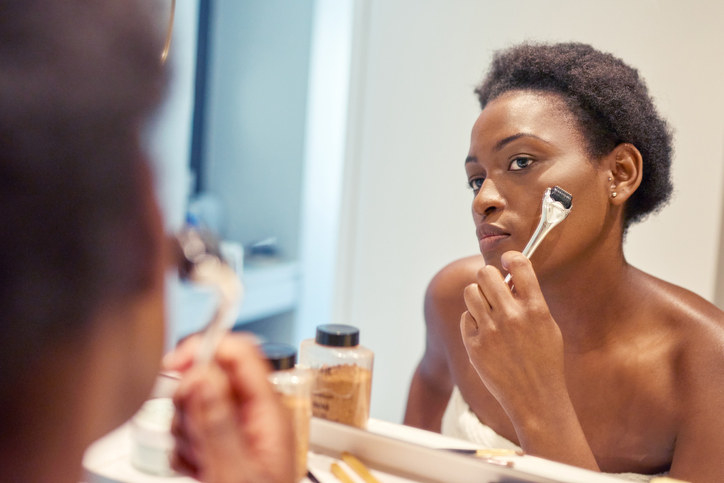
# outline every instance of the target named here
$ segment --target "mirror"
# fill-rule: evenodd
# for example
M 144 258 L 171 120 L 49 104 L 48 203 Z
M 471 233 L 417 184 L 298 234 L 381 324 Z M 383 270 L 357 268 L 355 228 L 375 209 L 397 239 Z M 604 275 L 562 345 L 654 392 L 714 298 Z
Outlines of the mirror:
M 463 160 L 467 152 L 469 133 L 478 111 L 472 89 L 481 78 L 494 50 L 527 39 L 584 41 L 614 53 L 640 69 L 661 110 L 676 131 L 675 200 L 658 215 L 631 229 L 625 246 L 629 262 L 713 300 L 717 286 L 721 218 L 724 148 L 720 114 L 724 101 L 717 83 L 724 75 L 724 47 L 716 20 L 724 15 L 720 4 L 701 4 L 694 10 L 675 4 L 632 4 L 623 0 L 582 5 L 572 0 L 497 2 L 386 0 L 353 1 L 201 0 L 199 16 L 207 15 L 207 31 L 198 31 L 203 90 L 193 97 L 205 101 L 193 111 L 197 123 L 191 150 L 196 184 L 191 206 L 219 225 L 224 236 L 248 250 L 244 274 L 266 282 L 275 289 L 261 292 L 255 309 L 252 281 L 248 280 L 247 309 L 256 313 L 245 325 L 272 340 L 295 343 L 311 335 L 317 323 L 336 322 L 360 326 L 362 343 L 376 352 L 372 416 L 397 422 L 402 419 L 409 379 L 424 349 L 422 299 L 428 280 L 448 261 L 477 251 L 469 213 L 470 194 L 464 187 Z M 691 234 L 696 233 L 697 258 L 682 250 L 692 245 Z

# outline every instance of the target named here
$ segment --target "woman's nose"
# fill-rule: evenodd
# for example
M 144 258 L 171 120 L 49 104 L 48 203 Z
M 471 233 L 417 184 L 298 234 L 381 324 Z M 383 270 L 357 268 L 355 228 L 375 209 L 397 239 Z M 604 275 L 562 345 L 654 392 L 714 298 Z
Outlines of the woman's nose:
M 484 216 L 488 216 L 493 213 L 502 209 L 505 204 L 504 199 L 494 181 L 489 178 L 484 180 L 480 189 L 473 200 L 473 211 L 477 214 Z

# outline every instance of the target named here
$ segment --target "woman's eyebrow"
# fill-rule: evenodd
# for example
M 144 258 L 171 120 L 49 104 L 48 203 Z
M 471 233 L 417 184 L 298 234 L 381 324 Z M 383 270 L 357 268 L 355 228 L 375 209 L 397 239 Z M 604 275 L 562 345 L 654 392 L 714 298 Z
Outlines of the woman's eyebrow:
M 505 145 L 518 139 L 524 137 L 530 137 L 541 141 L 547 144 L 551 144 L 549 142 L 542 138 L 536 135 L 530 133 L 520 132 L 502 139 L 502 140 L 498 141 L 494 147 L 494 151 L 498 151 L 502 149 Z
M 501 150 L 506 145 L 518 139 L 525 137 L 530 137 L 550 145 L 551 143 L 544 139 L 534 134 L 522 132 L 520 132 L 507 137 L 497 142 L 493 149 L 496 152 Z M 465 158 L 465 164 L 470 163 L 476 163 L 478 160 L 476 156 L 470 155 Z

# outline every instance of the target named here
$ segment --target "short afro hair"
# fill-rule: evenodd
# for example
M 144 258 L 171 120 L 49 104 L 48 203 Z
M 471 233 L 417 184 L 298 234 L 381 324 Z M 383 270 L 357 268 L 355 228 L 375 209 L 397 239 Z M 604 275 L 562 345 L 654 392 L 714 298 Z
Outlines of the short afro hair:
M 673 151 L 671 130 L 656 110 L 645 83 L 636 70 L 612 55 L 598 51 L 589 45 L 577 43 L 539 44 L 524 43 L 496 53 L 489 71 L 483 81 L 475 90 L 482 108 L 501 94 L 514 90 L 531 90 L 555 93 L 562 97 L 576 119 L 588 145 L 587 150 L 592 157 L 599 159 L 621 143 L 632 143 L 640 152 L 643 159 L 643 172 L 641 185 L 626 203 L 623 224 L 625 231 L 631 223 L 640 221 L 666 204 L 673 190 L 670 174 L 670 169 Z

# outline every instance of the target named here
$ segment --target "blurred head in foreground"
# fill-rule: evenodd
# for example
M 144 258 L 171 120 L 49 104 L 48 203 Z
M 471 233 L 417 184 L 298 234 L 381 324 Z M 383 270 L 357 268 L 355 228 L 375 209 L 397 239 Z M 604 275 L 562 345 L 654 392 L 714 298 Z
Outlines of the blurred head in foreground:
M 166 79 L 160 57 L 162 42 L 146 0 L 80 1 L 0 0 L 0 205 L 4 210 L 4 225 L 0 233 L 0 309 L 3 335 L 0 350 L 0 481 L 44 479 L 42 471 L 52 471 L 54 481 L 78 479 L 76 462 L 86 445 L 129 417 L 148 394 L 157 370 L 163 346 L 163 282 L 165 253 L 161 220 L 152 189 L 151 175 L 142 146 L 142 135 L 147 119 L 160 99 Z

